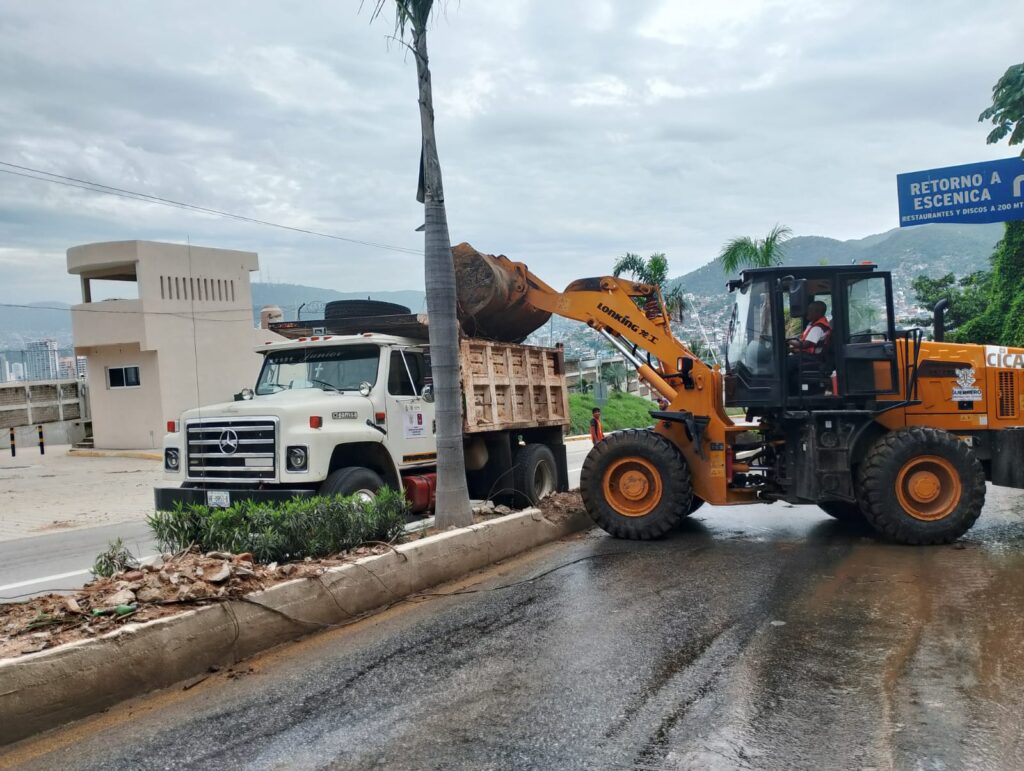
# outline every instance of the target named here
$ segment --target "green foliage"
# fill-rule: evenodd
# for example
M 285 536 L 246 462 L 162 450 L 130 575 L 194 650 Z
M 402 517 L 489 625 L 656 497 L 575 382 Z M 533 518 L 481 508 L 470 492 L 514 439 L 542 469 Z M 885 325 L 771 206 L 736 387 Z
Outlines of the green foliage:
M 1004 238 L 998 244 L 992 259 L 993 268 L 989 282 L 983 312 L 963 325 L 956 335 L 957 341 L 1019 347 L 1024 345 L 1024 259 L 1024 221 L 1006 222 Z
M 672 318 L 680 318 L 686 306 L 679 286 L 670 287 L 668 274 L 669 268 L 667 257 L 664 253 L 653 253 L 646 259 L 637 254 L 628 252 L 616 260 L 613 267 L 613 276 L 618 277 L 625 273 L 630 274 L 632 281 L 655 286 L 661 291 L 668 315 Z M 643 307 L 644 301 L 640 298 L 635 298 L 638 307 Z
M 179 551 L 194 545 L 205 551 L 222 551 L 234 553 L 252 553 L 257 562 L 285 561 L 336 554 L 369 541 L 391 541 L 403 532 L 407 504 L 401 492 L 386 487 L 378 492 L 374 501 L 367 503 L 354 496 L 346 497 L 337 496 L 296 498 L 283 502 L 271 503 L 243 500 L 225 509 L 213 509 L 200 505 L 178 506 L 172 511 L 156 511 L 147 521 L 162 551 Z
M 998 143 L 1008 136 L 1010 146 L 1024 143 L 1024 63 L 1011 66 L 997 82 L 993 88 L 993 96 L 992 105 L 983 111 L 978 118 L 979 122 L 989 121 L 995 126 L 987 137 L 987 144 Z M 1024 157 L 1023 149 L 1020 157 Z
M 719 256 L 723 272 L 727 275 L 733 275 L 744 267 L 761 268 L 777 266 L 783 264 L 784 256 L 783 244 L 792 236 L 792 231 L 787 227 L 776 224 L 764 239 L 752 239 L 748 237 L 739 237 L 731 240 L 724 245 Z
M 95 575 L 102 577 L 109 577 L 119 572 L 138 566 L 139 562 L 123 543 L 122 539 L 118 538 L 108 544 L 108 549 L 96 556 L 91 572 Z
M 601 406 L 603 426 L 606 432 L 628 428 L 643 428 L 651 426 L 654 422 L 649 413 L 657 406 L 649 400 L 621 392 L 611 392 L 605 405 Z M 571 429 L 572 434 L 588 434 L 590 430 L 591 411 L 597 405 L 591 394 L 569 394 Z
M 984 271 L 978 271 L 958 280 L 954 274 L 950 273 L 935 279 L 922 275 L 914 279 L 912 287 L 920 304 L 930 310 L 942 299 L 948 300 L 949 306 L 945 315 L 947 329 L 952 331 L 960 328 L 968 322 L 982 315 L 986 309 L 990 287 L 991 274 Z

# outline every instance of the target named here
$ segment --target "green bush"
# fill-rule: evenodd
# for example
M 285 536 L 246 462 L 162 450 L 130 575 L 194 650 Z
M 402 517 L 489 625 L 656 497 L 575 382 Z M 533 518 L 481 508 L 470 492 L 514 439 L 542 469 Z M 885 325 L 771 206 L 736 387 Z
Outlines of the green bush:
M 403 494 L 388 487 L 379 491 L 374 501 L 368 503 L 355 497 L 338 496 L 299 498 L 273 503 L 244 500 L 224 509 L 195 505 L 177 505 L 173 511 L 158 511 L 148 517 L 148 523 L 161 549 L 174 552 L 195 546 L 202 550 L 252 554 L 257 562 L 288 561 L 311 557 L 326 557 L 371 541 L 390 541 L 400 535 L 404 527 L 407 504 Z
M 602 408 L 602 422 L 605 432 L 630 428 L 644 428 L 652 426 L 654 422 L 649 413 L 658 406 L 650 400 L 619 392 L 611 392 L 606 403 Z M 592 394 L 569 394 L 571 432 L 575 434 L 588 434 L 590 430 L 591 411 L 596 405 Z

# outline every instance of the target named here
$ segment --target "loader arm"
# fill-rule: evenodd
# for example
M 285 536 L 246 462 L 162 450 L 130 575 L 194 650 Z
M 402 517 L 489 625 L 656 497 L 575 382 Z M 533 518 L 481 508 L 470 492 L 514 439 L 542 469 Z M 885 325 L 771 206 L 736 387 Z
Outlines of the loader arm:
M 488 257 L 497 268 L 513 275 L 511 304 L 534 308 L 586 323 L 609 340 L 637 369 L 640 375 L 670 402 L 669 410 L 651 413 L 658 419 L 654 431 L 669 439 L 682 453 L 692 474 L 694 491 L 702 499 L 715 504 L 750 502 L 751 494 L 746 490 L 729 491 L 726 478 L 725 449 L 729 441 L 728 434 L 744 429 L 735 425 L 724 410 L 722 379 L 717 367 L 713 370 L 672 334 L 664 302 L 657 287 L 614 277 L 585 278 L 574 281 L 560 293 L 531 272 L 525 264 L 498 257 Z M 647 300 L 647 309 L 637 306 L 635 298 Z

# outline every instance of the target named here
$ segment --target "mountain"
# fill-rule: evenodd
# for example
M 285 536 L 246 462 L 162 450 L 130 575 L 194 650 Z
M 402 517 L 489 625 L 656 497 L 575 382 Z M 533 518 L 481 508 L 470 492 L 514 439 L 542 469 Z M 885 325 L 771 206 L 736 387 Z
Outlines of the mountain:
M 918 275 L 938 276 L 950 272 L 962 275 L 989 268 L 989 258 L 1004 229 L 999 223 L 987 225 L 958 225 L 936 224 L 894 230 L 864 238 L 844 241 L 818 236 L 800 236 L 787 241 L 784 246 L 785 266 L 828 264 L 837 265 L 871 261 L 894 274 L 894 287 L 910 293 L 910 282 Z M 671 281 L 670 286 L 679 286 L 683 292 L 709 298 L 724 295 L 727 278 L 716 259 L 702 267 Z
M 336 300 L 357 299 L 369 299 L 397 303 L 410 308 L 413 313 L 425 312 L 425 295 L 423 291 L 407 290 L 372 292 L 351 291 L 347 292 L 296 284 L 281 284 L 253 283 L 252 289 L 254 314 L 258 322 L 259 310 L 265 305 L 276 305 L 282 309 L 285 320 L 296 320 L 299 307 L 305 304 L 302 313 L 303 319 L 323 319 L 323 303 Z
M 68 303 L 53 301 L 32 302 L 15 308 L 0 304 L 0 350 L 22 350 L 29 341 L 47 338 L 56 339 L 60 348 L 67 348 L 71 346 L 71 323 Z

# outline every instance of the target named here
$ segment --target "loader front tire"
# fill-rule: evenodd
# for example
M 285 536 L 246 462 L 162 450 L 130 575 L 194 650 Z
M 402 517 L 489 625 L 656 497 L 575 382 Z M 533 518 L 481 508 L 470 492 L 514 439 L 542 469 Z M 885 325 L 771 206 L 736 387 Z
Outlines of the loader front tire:
M 648 540 L 664 536 L 691 511 L 693 496 L 690 473 L 684 458 L 670 441 L 650 430 L 629 430 L 613 433 L 593 447 L 582 467 L 580 487 L 583 500 L 588 513 L 597 525 L 613 536 L 635 540 Z
M 884 536 L 899 543 L 919 545 L 949 543 L 955 541 L 971 528 L 980 515 L 986 493 L 984 469 L 971 448 L 959 438 L 946 431 L 924 427 L 912 427 L 895 431 L 880 438 L 870 450 L 860 467 L 857 491 L 861 509 L 867 521 Z

